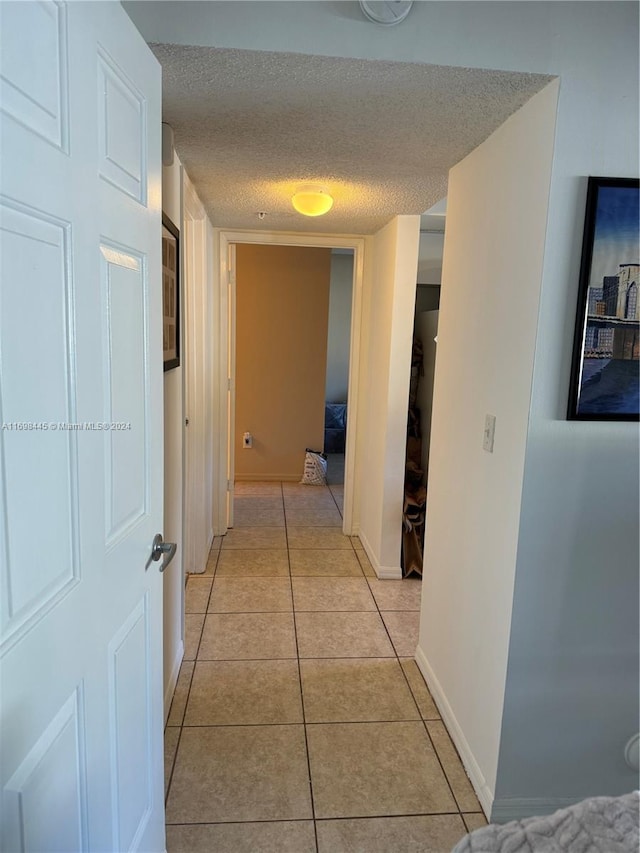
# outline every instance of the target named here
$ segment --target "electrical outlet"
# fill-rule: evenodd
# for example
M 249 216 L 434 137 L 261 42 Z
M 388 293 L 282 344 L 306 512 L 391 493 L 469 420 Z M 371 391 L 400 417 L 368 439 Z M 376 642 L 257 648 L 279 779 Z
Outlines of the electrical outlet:
M 248 449 L 252 448 L 253 444 L 253 438 L 250 432 L 245 432 L 243 435 L 243 448 Z
M 493 453 L 495 431 L 496 417 L 487 413 L 485 420 L 485 424 L 483 436 L 483 449 L 489 453 Z

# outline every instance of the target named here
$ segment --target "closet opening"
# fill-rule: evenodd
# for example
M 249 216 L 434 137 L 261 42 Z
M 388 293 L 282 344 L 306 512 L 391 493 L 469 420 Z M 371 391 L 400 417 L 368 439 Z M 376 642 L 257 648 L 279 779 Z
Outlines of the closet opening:
M 428 481 L 431 422 L 442 270 L 446 201 L 445 199 L 421 217 L 421 224 L 418 265 L 408 414 L 401 564 L 404 578 L 411 575 L 422 576 L 425 539 L 425 520 L 428 497 Z

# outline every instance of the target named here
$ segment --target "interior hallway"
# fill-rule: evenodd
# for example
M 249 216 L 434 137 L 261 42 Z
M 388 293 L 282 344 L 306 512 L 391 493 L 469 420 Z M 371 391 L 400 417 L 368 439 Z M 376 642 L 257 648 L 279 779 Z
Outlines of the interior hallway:
M 234 529 L 213 544 L 205 574 L 189 577 L 186 594 L 186 651 L 166 729 L 167 853 L 218 851 L 233 853 L 337 853 L 348 851 L 367 853 L 446 853 L 469 830 L 485 824 L 481 808 L 413 658 L 417 639 L 421 583 L 417 580 L 378 581 L 358 539 L 341 534 L 342 486 L 314 487 L 288 483 L 237 483 Z

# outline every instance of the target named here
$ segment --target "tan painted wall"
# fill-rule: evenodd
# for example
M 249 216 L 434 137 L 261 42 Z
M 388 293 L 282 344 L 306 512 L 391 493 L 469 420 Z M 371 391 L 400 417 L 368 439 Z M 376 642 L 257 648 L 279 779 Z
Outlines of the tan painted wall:
M 281 479 L 300 480 L 303 471 L 305 448 L 323 449 L 324 407 L 331 255 L 331 249 L 239 244 L 236 251 L 236 351 L 235 476 L 237 480 Z M 253 435 L 253 447 L 245 450 L 241 444 L 244 431 Z

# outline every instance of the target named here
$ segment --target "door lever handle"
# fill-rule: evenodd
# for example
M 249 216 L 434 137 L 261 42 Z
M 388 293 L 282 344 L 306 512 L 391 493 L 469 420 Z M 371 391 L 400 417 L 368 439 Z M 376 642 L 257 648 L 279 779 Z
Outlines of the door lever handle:
M 164 572 L 174 557 L 177 549 L 177 544 L 170 542 L 164 542 L 161 534 L 157 533 L 153 540 L 151 553 L 145 565 L 145 572 L 153 562 L 157 562 L 164 556 L 163 562 L 159 568 L 159 572 Z

